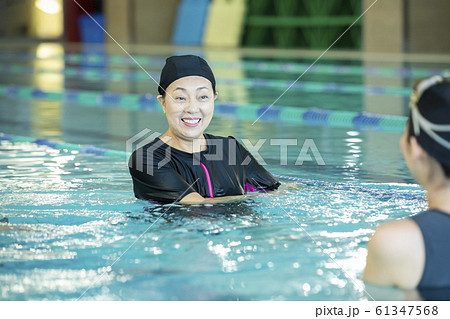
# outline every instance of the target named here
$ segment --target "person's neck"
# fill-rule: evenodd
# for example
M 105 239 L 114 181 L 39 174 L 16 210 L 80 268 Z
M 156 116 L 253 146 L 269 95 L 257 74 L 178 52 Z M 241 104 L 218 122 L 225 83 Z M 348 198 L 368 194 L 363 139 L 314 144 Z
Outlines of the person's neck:
M 163 134 L 160 138 L 163 142 L 174 148 L 182 151 L 188 153 L 194 153 L 202 151 L 207 149 L 207 143 L 205 138 L 203 134 L 197 138 L 193 139 L 183 139 L 176 136 L 167 131 L 167 132 Z
M 426 187 L 428 204 L 430 209 L 435 209 L 450 214 L 450 181 L 444 178 L 440 182 L 436 182 Z

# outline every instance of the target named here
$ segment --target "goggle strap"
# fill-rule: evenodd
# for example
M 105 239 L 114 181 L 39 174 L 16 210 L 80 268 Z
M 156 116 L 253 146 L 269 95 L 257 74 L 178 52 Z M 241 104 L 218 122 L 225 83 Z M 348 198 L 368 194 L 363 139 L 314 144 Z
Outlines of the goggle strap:
M 435 131 L 446 132 L 450 132 L 450 125 L 443 125 L 431 123 L 420 114 L 416 107 L 412 112 L 413 119 L 414 123 L 414 132 L 417 137 L 420 132 L 421 127 L 430 137 L 443 146 L 449 150 L 450 150 L 450 142 L 446 140 L 437 134 L 436 135 Z
M 444 79 L 443 77 L 438 75 L 435 75 L 431 77 L 423 80 L 419 83 L 416 89 L 417 95 L 417 101 L 418 101 L 425 90 L 436 84 L 444 81 Z

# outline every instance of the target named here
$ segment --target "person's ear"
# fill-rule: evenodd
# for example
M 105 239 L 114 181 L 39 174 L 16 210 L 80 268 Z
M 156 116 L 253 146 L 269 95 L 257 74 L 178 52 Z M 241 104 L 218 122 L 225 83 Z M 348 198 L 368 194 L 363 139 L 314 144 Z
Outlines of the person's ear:
M 163 112 L 166 113 L 165 103 L 165 99 L 162 95 L 158 95 L 157 98 L 163 109 Z
M 218 96 L 218 92 L 216 91 L 215 93 L 214 100 L 216 100 Z
M 410 144 L 410 148 L 411 156 L 413 159 L 420 160 L 424 158 L 427 154 L 424 150 L 420 145 L 417 140 L 415 136 L 411 136 L 409 139 Z

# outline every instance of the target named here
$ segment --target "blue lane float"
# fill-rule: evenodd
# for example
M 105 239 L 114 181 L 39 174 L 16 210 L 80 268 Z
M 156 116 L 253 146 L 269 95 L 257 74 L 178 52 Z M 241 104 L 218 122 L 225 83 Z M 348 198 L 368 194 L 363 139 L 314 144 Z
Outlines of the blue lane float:
M 316 123 L 326 123 L 329 116 L 329 115 L 333 113 L 333 111 L 329 110 L 325 110 L 314 108 L 312 108 L 304 112 L 302 116 L 305 121 L 310 121 Z
M 352 119 L 352 123 L 356 126 L 379 126 L 380 121 L 383 119 L 383 116 L 379 115 L 368 114 L 360 113 Z
M 32 142 L 38 145 L 43 145 L 48 146 L 52 148 L 55 148 L 58 144 L 57 142 L 51 141 L 47 139 L 37 139 Z M 4 139 L 1 135 L 0 137 L 0 140 L 6 140 L 11 141 L 15 138 L 7 135 Z
M 272 107 L 269 105 L 263 105 L 257 111 L 257 113 L 258 117 L 262 116 L 265 120 L 268 120 L 279 121 L 280 117 L 280 113 L 282 109 L 279 107 Z

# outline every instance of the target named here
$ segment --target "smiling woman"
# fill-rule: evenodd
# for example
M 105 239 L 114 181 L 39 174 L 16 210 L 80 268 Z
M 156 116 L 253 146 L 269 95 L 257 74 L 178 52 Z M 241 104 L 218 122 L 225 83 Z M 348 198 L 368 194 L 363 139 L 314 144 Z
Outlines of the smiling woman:
M 247 150 L 232 137 L 221 137 L 204 133 L 213 117 L 214 103 L 218 95 L 215 89 L 215 78 L 207 62 L 198 56 L 186 55 L 184 56 L 173 56 L 167 59 L 161 74 L 158 99 L 167 117 L 169 128 L 161 137 L 136 150 L 130 157 L 129 165 L 130 173 L 133 179 L 134 193 L 137 198 L 162 202 L 203 203 L 223 202 L 242 198 L 250 191 L 259 191 L 264 192 L 276 189 L 280 184 L 270 173 L 263 168 Z

